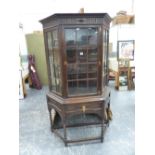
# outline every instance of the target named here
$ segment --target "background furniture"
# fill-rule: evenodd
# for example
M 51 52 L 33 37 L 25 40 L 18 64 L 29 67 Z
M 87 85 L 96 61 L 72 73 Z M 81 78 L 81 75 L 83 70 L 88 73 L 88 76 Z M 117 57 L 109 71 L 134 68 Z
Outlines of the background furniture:
M 128 90 L 129 86 L 129 67 L 120 67 L 118 71 L 118 89 L 121 90 Z
M 30 78 L 28 70 L 24 70 L 20 69 L 19 72 L 20 75 L 19 80 L 19 99 L 22 99 L 27 96 L 26 85 L 27 81 L 30 87 L 32 84 L 31 78 Z
M 135 67 L 131 66 L 130 65 L 130 61 L 126 59 L 122 60 L 124 59 L 118 61 L 118 71 L 116 72 L 115 83 L 115 88 L 119 90 L 131 90 L 135 88 L 134 80 L 135 76 Z
M 109 107 L 110 109 L 110 92 L 107 87 L 108 81 L 108 50 L 109 30 L 109 26 L 111 19 L 107 13 L 86 13 L 82 14 L 76 13 L 69 13 L 67 14 L 55 14 L 44 19 L 40 21 L 43 25 L 45 45 L 47 65 L 48 71 L 49 87 L 49 91 L 50 91 L 47 95 L 48 110 L 49 110 L 51 126 L 51 130 L 58 134 L 62 139 L 65 143 L 66 146 L 68 143 L 100 139 L 103 142 L 104 129 L 104 125 L 108 124 L 106 113 L 106 109 Z M 99 122 L 101 126 L 101 133 L 100 137 L 79 139 L 77 140 L 68 140 L 66 128 L 70 127 L 69 126 L 68 121 L 68 117 L 72 117 L 73 115 L 86 114 L 91 114 L 96 114 L 100 118 Z M 57 128 L 54 127 L 56 122 L 55 119 L 55 115 L 59 115 L 64 132 L 63 136 L 59 135 Z M 85 123 L 88 124 L 94 124 L 92 123 Z
M 135 89 L 135 67 L 130 67 L 129 70 L 129 89 L 131 90 Z

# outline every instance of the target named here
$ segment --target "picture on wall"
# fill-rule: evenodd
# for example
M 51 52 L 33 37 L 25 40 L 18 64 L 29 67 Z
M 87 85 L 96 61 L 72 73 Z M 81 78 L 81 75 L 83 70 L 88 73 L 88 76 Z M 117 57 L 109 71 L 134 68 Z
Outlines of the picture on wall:
M 124 40 L 122 41 L 118 41 L 117 44 L 118 60 L 121 59 L 125 59 L 134 60 L 134 40 Z

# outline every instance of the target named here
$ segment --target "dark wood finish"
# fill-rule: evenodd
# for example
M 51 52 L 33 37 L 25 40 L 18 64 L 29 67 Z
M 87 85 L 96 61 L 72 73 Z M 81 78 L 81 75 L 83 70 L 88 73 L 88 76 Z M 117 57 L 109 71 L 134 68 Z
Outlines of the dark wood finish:
M 80 142 L 99 139 L 103 142 L 104 132 L 107 125 L 109 125 L 109 122 L 107 118 L 106 110 L 110 105 L 110 92 L 107 87 L 108 81 L 107 74 L 108 76 L 108 42 L 109 26 L 111 19 L 107 13 L 86 13 L 82 14 L 76 13 L 70 13 L 66 14 L 55 14 L 44 19 L 40 21 L 43 25 L 44 36 L 47 65 L 48 70 L 49 86 L 50 91 L 47 95 L 47 101 L 51 125 L 51 131 L 56 133 L 64 142 L 66 147 L 68 143 Z M 72 127 L 88 125 L 93 125 L 98 123 L 101 128 L 101 136 L 97 137 L 88 138 L 73 140 L 68 140 L 67 133 L 67 128 Z M 88 122 L 76 124 L 71 125 L 67 123 L 68 119 L 75 115 L 82 115 L 85 114 L 94 114 L 98 116 L 100 122 Z M 60 118 L 62 124 L 58 127 L 56 127 L 56 119 Z M 64 135 L 62 136 L 58 131 L 59 128 L 64 128 Z
M 130 67 L 129 70 L 129 90 L 134 90 L 135 88 L 135 81 L 134 83 L 135 77 L 135 67 Z
M 77 142 L 79 142 L 91 140 L 97 140 L 97 139 L 101 140 L 102 143 L 103 141 L 104 133 L 106 128 L 109 124 L 109 120 L 107 120 L 106 111 L 106 110 L 110 104 L 110 90 L 107 88 L 105 88 L 105 92 L 102 95 L 98 96 L 84 97 L 68 98 L 64 99 L 55 95 L 54 93 L 48 93 L 47 96 L 48 109 L 50 114 L 51 130 L 52 131 L 56 133 L 65 143 L 66 147 L 68 143 Z M 71 127 L 75 127 L 92 125 L 96 125 L 99 124 L 101 128 L 101 135 L 98 137 L 86 138 L 74 140 L 68 140 L 67 137 L 67 128 Z M 75 115 L 79 115 L 80 114 L 95 114 L 99 116 L 99 122 L 95 122 L 87 123 L 89 122 L 84 123 L 76 124 L 71 125 L 67 123 L 68 118 L 69 118 Z M 55 110 L 60 117 L 61 118 L 62 126 L 60 127 L 53 127 L 56 125 L 52 122 L 51 111 L 52 109 L 56 109 Z M 58 131 L 59 128 L 63 128 L 64 130 L 64 136 L 61 135 Z

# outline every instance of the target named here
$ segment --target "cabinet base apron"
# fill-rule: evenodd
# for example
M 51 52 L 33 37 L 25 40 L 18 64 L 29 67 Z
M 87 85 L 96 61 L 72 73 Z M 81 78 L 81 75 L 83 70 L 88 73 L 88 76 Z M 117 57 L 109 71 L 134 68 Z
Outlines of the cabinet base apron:
M 60 97 L 53 93 L 49 92 L 46 97 L 47 97 L 47 102 L 51 127 L 51 131 L 57 135 L 64 141 L 65 145 L 66 146 L 71 143 L 84 142 L 89 141 L 98 140 L 102 143 L 104 139 L 104 135 L 106 130 L 109 125 L 109 120 L 107 114 L 107 109 L 110 108 L 110 92 L 107 87 L 107 89 L 103 92 L 103 94 L 99 96 L 80 97 L 68 98 L 65 99 Z M 94 126 L 101 129 L 101 131 L 100 136 L 84 137 L 76 139 L 72 139 L 68 138 L 67 131 L 68 128 L 79 127 L 88 127 L 90 130 L 89 126 Z M 73 116 L 82 115 L 84 116 L 89 114 L 93 116 L 97 116 L 98 120 L 98 121 L 91 122 L 87 120 L 81 121 L 83 122 L 73 123 L 68 123 L 68 120 L 72 118 Z M 62 134 L 58 131 L 60 130 L 64 131 L 62 133 Z

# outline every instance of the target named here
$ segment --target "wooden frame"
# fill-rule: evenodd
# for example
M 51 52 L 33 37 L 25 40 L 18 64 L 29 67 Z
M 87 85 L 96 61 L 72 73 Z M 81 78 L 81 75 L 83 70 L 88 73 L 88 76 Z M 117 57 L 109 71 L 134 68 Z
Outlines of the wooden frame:
M 120 40 L 122 41 L 118 41 L 117 44 L 117 56 L 118 60 L 121 59 L 125 59 L 134 60 L 134 40 Z

